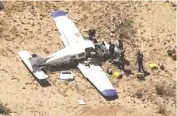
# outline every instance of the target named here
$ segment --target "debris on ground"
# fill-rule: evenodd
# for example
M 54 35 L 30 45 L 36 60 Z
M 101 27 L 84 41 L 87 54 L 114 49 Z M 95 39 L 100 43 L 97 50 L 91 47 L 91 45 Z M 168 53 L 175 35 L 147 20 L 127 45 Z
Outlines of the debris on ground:
M 118 71 L 114 71 L 113 76 L 113 77 L 118 79 L 122 77 L 122 72 Z
M 109 75 L 112 75 L 112 70 L 113 69 L 109 68 L 108 67 L 107 72 Z
M 74 75 L 72 71 L 61 71 L 59 78 L 62 80 L 74 80 Z
M 170 55 L 172 59 L 176 61 L 176 48 L 172 49 L 174 50 L 168 50 L 167 52 L 169 57 Z
M 160 62 L 159 61 L 158 65 L 162 71 L 163 69 L 164 71 L 164 67 L 162 63 Z
M 155 63 L 150 63 L 149 66 L 151 70 L 159 68 L 157 67 L 159 66 Z
M 140 81 L 141 80 L 143 79 L 143 81 L 145 76 L 144 73 L 140 72 L 137 73 L 137 77 Z
M 85 105 L 85 101 L 82 99 L 77 99 L 77 103 L 80 105 Z

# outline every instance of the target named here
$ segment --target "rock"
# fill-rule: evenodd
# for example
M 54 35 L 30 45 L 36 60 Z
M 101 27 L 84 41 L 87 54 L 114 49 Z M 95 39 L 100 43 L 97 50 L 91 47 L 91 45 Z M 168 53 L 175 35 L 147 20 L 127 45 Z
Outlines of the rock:
M 21 88 L 24 89 L 26 89 L 26 87 Z

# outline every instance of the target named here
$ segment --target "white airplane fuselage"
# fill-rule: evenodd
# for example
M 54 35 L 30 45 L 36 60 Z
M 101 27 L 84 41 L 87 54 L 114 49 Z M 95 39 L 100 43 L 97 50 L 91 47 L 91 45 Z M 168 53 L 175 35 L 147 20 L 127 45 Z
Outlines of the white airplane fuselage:
M 92 41 L 88 40 L 83 40 L 85 41 L 81 41 L 75 44 L 64 48 L 48 56 L 46 61 L 45 64 L 46 65 L 53 65 L 68 64 L 72 62 L 79 61 L 79 60 L 87 58 L 86 57 L 86 49 L 90 49 L 90 48 L 94 49 L 95 46 L 94 45 Z

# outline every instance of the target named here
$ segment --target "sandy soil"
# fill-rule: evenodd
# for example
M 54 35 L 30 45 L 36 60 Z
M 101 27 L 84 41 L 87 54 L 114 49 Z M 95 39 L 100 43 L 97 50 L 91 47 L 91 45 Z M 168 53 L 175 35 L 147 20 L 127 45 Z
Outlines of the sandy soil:
M 5 103 L 11 110 L 10 116 L 86 116 L 159 116 L 163 115 L 170 116 L 174 116 L 175 114 L 176 95 L 175 90 L 176 80 L 175 75 L 176 69 L 175 62 L 171 58 L 167 56 L 167 50 L 175 47 L 176 33 L 176 19 L 175 8 L 170 2 L 5 2 L 5 9 L 0 12 L 0 84 L 1 82 L 0 91 L 0 102 Z M 134 78 L 134 75 L 125 76 L 121 79 L 110 78 L 111 81 L 116 89 L 119 93 L 119 99 L 112 101 L 106 101 L 88 81 L 77 71 L 75 71 L 77 76 L 73 82 L 65 82 L 58 79 L 59 73 L 51 73 L 48 80 L 51 85 L 46 87 L 41 87 L 40 85 L 28 71 L 21 61 L 17 53 L 19 51 L 25 49 L 32 53 L 36 53 L 43 57 L 60 49 L 63 47 L 61 42 L 55 25 L 49 13 L 54 9 L 60 9 L 68 11 L 70 17 L 75 23 L 83 35 L 86 35 L 86 31 L 91 28 L 97 29 L 97 37 L 99 41 L 103 40 L 108 41 L 116 41 L 119 37 L 119 31 L 124 30 L 127 37 L 124 37 L 124 41 L 126 52 L 126 57 L 130 62 L 130 66 L 125 67 L 135 73 L 137 70 L 135 64 L 135 53 L 138 48 L 143 51 L 145 58 L 145 68 L 150 74 L 144 82 Z M 164 71 L 158 69 L 151 71 L 148 66 L 148 63 L 161 61 L 165 67 Z M 116 25 L 126 19 L 133 21 L 132 25 L 128 25 L 127 29 L 119 29 L 115 31 Z M 155 88 L 158 85 L 165 88 L 162 96 L 158 95 Z M 87 105 L 78 105 L 76 101 L 79 98 L 83 98 Z

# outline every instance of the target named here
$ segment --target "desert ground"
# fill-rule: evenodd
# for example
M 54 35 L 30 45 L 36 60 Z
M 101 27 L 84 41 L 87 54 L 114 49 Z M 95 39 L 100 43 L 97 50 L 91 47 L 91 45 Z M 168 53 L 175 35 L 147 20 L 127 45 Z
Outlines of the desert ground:
M 112 2 L 114 1 L 97 2 L 89 1 L 85 2 L 81 1 L 55 2 L 18 2 L 8 1 L 4 2 L 5 9 L 0 11 L 0 92 L 0 102 L 12 111 L 7 115 L 12 116 L 95 116 L 175 116 L 176 92 L 176 67 L 175 62 L 167 54 L 167 50 L 175 48 L 176 42 L 176 6 L 170 2 L 143 2 L 138 1 L 134 2 L 122 1 Z M 29 72 L 21 61 L 17 53 L 21 50 L 27 49 L 30 53 L 35 53 L 43 57 L 44 57 L 62 48 L 63 46 L 56 27 L 50 15 L 52 10 L 59 10 L 57 9 L 67 11 L 69 16 L 77 26 L 83 36 L 87 36 L 87 30 L 93 28 L 97 30 L 96 37 L 101 42 L 102 40 L 107 41 L 117 42 L 118 39 L 123 39 L 126 58 L 130 63 L 130 65 L 125 67 L 126 69 L 130 69 L 134 74 L 127 75 L 120 79 L 109 77 L 113 85 L 118 92 L 119 98 L 111 101 L 106 101 L 100 94 L 82 75 L 77 69 L 74 70 L 76 77 L 74 81 L 68 82 L 59 80 L 59 73 L 57 72 L 50 73 L 48 81 L 51 85 L 42 87 Z M 141 49 L 144 55 L 144 67 L 151 74 L 143 81 L 134 77 L 137 70 L 135 63 L 136 58 L 135 54 L 137 49 Z M 161 62 L 165 65 L 165 70 L 155 69 L 157 70 L 151 70 L 147 65 L 154 62 L 156 63 Z M 80 105 L 75 101 L 81 97 L 85 101 L 86 105 Z

